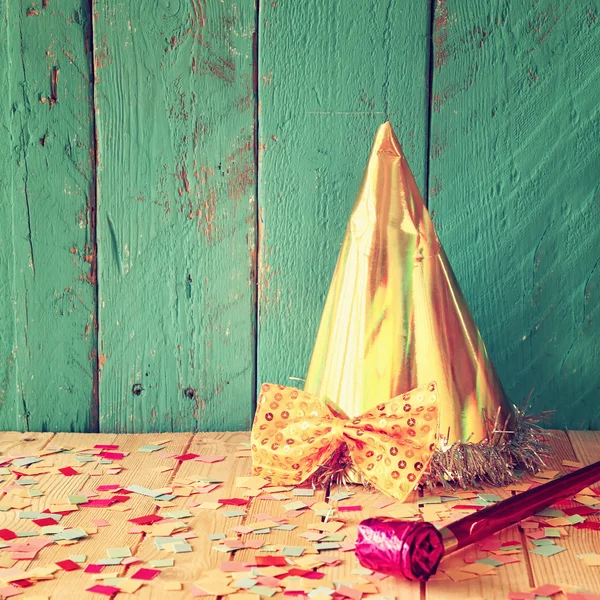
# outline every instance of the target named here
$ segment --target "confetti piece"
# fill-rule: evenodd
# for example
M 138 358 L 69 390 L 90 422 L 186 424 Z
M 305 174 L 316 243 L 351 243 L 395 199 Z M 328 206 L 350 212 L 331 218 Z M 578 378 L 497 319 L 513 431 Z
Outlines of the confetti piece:
M 72 476 L 80 474 L 77 471 L 71 467 L 66 466 L 68 467 L 59 468 L 58 471 L 64 475 L 67 476 Z
M 546 546 L 541 546 L 531 550 L 531 553 L 537 554 L 542 556 L 549 557 L 562 552 L 566 550 L 566 548 L 560 546 L 552 545 L 544 545 Z
M 163 568 L 170 567 L 174 566 L 174 560 L 173 558 L 170 558 L 166 559 L 158 559 L 152 560 L 148 563 L 154 568 Z
M 131 576 L 131 579 L 137 579 L 142 580 L 149 581 L 153 579 L 160 574 L 161 571 L 157 569 L 140 568 L 138 571 Z
M 118 547 L 114 548 L 107 548 L 107 554 L 109 558 L 123 558 L 132 556 L 131 551 L 129 547 Z
M 193 453 L 189 453 L 187 454 L 182 455 L 178 456 L 175 456 L 175 459 L 181 462 L 182 462 L 194 459 L 198 457 L 198 455 Z
M 66 571 L 70 571 L 79 570 L 81 567 L 75 562 L 69 559 L 61 561 L 54 563 L 62 569 Z
M 117 593 L 121 591 L 118 587 L 103 585 L 95 585 L 85 590 L 93 593 L 103 594 L 102 595 L 110 596 Z

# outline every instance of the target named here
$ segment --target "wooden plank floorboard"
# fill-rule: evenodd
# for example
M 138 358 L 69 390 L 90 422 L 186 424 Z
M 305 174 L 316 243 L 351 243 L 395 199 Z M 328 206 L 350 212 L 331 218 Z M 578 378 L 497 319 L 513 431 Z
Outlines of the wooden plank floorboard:
M 436 575 L 426 586 L 426 600 L 458 600 L 463 598 L 487 600 L 505 600 L 509 592 L 518 591 L 529 586 L 531 581 L 531 576 L 525 550 L 518 555 L 519 562 L 505 565 L 497 568 L 488 575 L 480 576 L 476 578 L 457 582 L 445 577 Z M 466 559 L 471 561 L 492 557 L 491 553 L 484 550 L 477 544 L 463 549 L 444 558 L 440 564 L 439 570 L 466 567 Z M 493 537 L 501 542 L 517 541 L 523 542 L 518 526 L 512 526 Z M 510 497 L 511 493 L 501 488 L 490 486 L 484 486 L 476 493 L 489 494 L 494 494 L 503 499 Z M 459 514 L 452 521 L 459 519 L 463 515 Z M 448 505 L 460 504 L 456 502 Z
M 361 486 L 354 485 L 347 487 L 333 485 L 329 493 L 330 498 L 338 492 L 348 491 L 354 493 L 351 497 L 340 502 L 332 501 L 333 507 L 361 505 L 362 511 L 352 511 L 336 512 L 336 519 L 343 521 L 347 524 L 343 531 L 346 535 L 346 541 L 356 541 L 359 522 L 368 517 L 393 515 L 396 504 L 390 505 L 382 509 L 374 508 L 375 504 L 386 497 L 379 492 L 366 489 Z M 417 582 L 412 582 L 390 577 L 377 583 L 381 594 L 398 596 L 405 600 L 421 600 L 421 585 Z M 353 551 L 339 553 L 342 561 L 339 565 L 321 569 L 326 573 L 326 577 L 334 581 L 356 580 L 359 576 L 352 571 L 362 568 Z M 414 491 L 406 502 L 414 503 L 418 501 L 418 494 Z M 323 554 L 329 557 L 334 557 L 339 551 L 330 551 Z
M 545 557 L 530 553 L 529 554 L 536 587 L 545 583 L 552 583 L 560 586 L 564 584 L 579 587 L 595 593 L 600 593 L 600 569 L 588 566 L 576 556 L 588 552 L 600 552 L 600 537 L 597 532 L 573 527 L 567 527 L 568 537 L 562 537 L 556 540 L 556 544 L 566 548 L 566 551 L 551 557 Z M 583 451 L 583 443 L 578 443 L 581 455 L 576 454 L 569 436 L 561 431 L 554 431 L 550 441 L 552 449 L 552 454 L 547 461 L 547 469 L 552 470 L 558 470 L 562 474 L 567 474 L 570 470 L 561 464 L 563 460 L 588 462 L 592 452 L 596 454 L 600 453 L 600 446 L 593 450 Z M 571 506 L 582 506 L 570 501 Z M 589 438 L 588 442 L 598 442 Z M 562 598 L 558 595 L 557 600 Z
M 74 439 L 76 444 L 83 438 L 85 447 L 91 447 L 95 444 L 119 444 L 118 452 L 131 453 L 123 461 L 114 461 L 126 467 L 119 475 L 92 476 L 88 474 L 98 469 L 97 463 L 87 463 L 90 469 L 86 478 L 76 482 L 61 485 L 55 490 L 61 494 L 52 493 L 53 499 L 83 490 L 95 490 L 99 485 L 116 484 L 127 486 L 135 484 L 152 489 L 166 487 L 172 477 L 173 470 L 160 473 L 151 470 L 159 466 L 171 466 L 176 470 L 177 462 L 172 458 L 163 458 L 160 453 L 138 453 L 138 447 L 166 439 L 172 440 L 165 445 L 164 452 L 180 454 L 189 446 L 191 434 L 169 434 L 133 434 L 116 436 L 112 434 L 91 434 L 75 437 L 70 434 L 57 434 L 55 441 L 65 443 Z M 142 535 L 128 533 L 132 525 L 127 519 L 155 512 L 156 506 L 151 498 L 137 494 L 132 494 L 126 505 L 130 510 L 122 512 L 106 508 L 83 509 L 63 518 L 61 523 L 72 527 L 89 527 L 93 520 L 106 520 L 111 526 L 98 528 L 98 532 L 79 543 L 68 547 L 52 546 L 42 551 L 35 565 L 46 565 L 66 558 L 71 554 L 84 554 L 88 557 L 86 563 L 96 563 L 99 559 L 107 557 L 106 549 L 116 547 L 130 547 L 132 555 L 136 555 Z M 36 584 L 35 593 L 63 599 L 88 597 L 93 600 L 102 596 L 83 592 L 94 584 L 89 574 L 82 570 L 56 573 L 56 579 Z M 104 568 L 103 573 L 123 574 L 127 570 L 121 566 L 109 567 Z M 71 481 L 76 477 L 63 477 Z
M 112 464 L 125 467 L 119 475 L 107 475 L 99 462 L 78 463 L 74 452 L 51 453 L 44 458 L 52 473 L 34 475 L 44 496 L 32 498 L 29 510 L 41 512 L 51 503 L 65 501 L 67 495 L 94 490 L 101 484 L 116 483 L 125 486 L 136 484 L 155 489 L 188 483 L 204 476 L 224 481 L 210 493 L 175 498 L 170 507 L 160 507 L 149 497 L 133 494 L 125 504 L 130 510 L 123 512 L 108 508 L 85 508 L 63 517 L 61 525 L 88 528 L 96 518 L 107 520 L 111 526 L 100 528 L 88 538 L 71 546 L 53 545 L 42 550 L 34 561 L 20 561 L 15 566 L 25 568 L 50 565 L 73 554 L 86 554 L 88 564 L 105 557 L 107 548 L 127 546 L 142 562 L 129 566 L 105 567 L 104 572 L 130 577 L 139 567 L 150 567 L 149 561 L 159 558 L 175 558 L 175 567 L 163 568 L 157 579 L 132 594 L 120 593 L 117 598 L 125 600 L 158 600 L 193 597 L 191 587 L 206 571 L 219 568 L 220 563 L 230 560 L 252 561 L 260 551 L 246 549 L 227 554 L 212 549 L 218 543 L 208 539 L 208 533 L 223 533 L 232 538 L 238 536 L 231 528 L 241 524 L 254 524 L 256 515 L 284 516 L 286 502 L 257 499 L 245 506 L 246 516 L 228 518 L 219 510 L 203 509 L 188 505 L 199 502 L 246 496 L 244 488 L 236 488 L 236 477 L 250 475 L 251 457 L 238 454 L 249 437 L 248 432 L 226 433 L 113 435 L 109 434 L 72 434 L 0 433 L 0 458 L 32 454 L 55 448 L 90 448 L 99 443 L 120 445 L 117 451 L 130 453 L 122 460 Z M 600 534 L 596 531 L 567 527 L 568 536 L 555 542 L 568 550 L 553 557 L 538 556 L 524 550 L 520 562 L 499 567 L 493 573 L 463 582 L 450 581 L 442 572 L 427 584 L 411 583 L 390 577 L 378 583 L 380 594 L 406 600 L 504 600 L 510 591 L 524 591 L 545 583 L 576 586 L 597 593 L 600 589 L 600 571 L 583 563 L 576 555 L 588 552 L 600 552 Z M 188 507 L 193 517 L 183 520 L 198 537 L 189 539 L 194 552 L 174 554 L 156 549 L 152 535 L 129 533 L 133 526 L 127 519 L 148 514 L 159 514 Z M 398 516 L 399 504 L 377 509 L 374 505 L 384 496 L 357 486 L 350 486 L 351 497 L 340 502 L 330 499 L 334 493 L 347 489 L 333 487 L 327 495 L 318 489 L 312 499 L 319 502 L 327 497 L 331 505 L 361 505 L 361 511 L 336 512 L 333 519 L 345 521 L 346 541 L 356 540 L 357 524 L 368 516 L 385 515 Z M 551 441 L 553 453 L 547 462 L 547 469 L 567 472 L 562 460 L 577 460 L 587 464 L 600 458 L 600 432 L 554 432 Z M 85 592 L 94 582 L 91 575 L 81 571 L 57 572 L 54 580 L 36 583 L 23 597 L 39 596 L 43 598 L 100 600 L 101 596 Z M 309 524 L 321 520 L 310 508 L 289 520 L 298 527 L 292 531 L 274 531 L 264 537 L 258 534 L 239 535 L 240 539 L 264 539 L 265 544 L 311 547 L 311 543 L 298 535 L 306 531 Z M 340 565 L 319 568 L 326 575 L 322 582 L 355 580 L 362 575 L 355 570 L 360 566 L 353 552 L 333 551 L 323 552 L 322 557 L 341 557 Z M 17 531 L 38 530 L 29 519 L 19 519 L 17 509 L 0 513 L 0 527 Z M 473 560 L 491 555 L 476 546 L 450 556 L 441 566 L 460 568 L 466 556 Z M 226 456 L 221 462 L 178 461 L 168 453 L 180 454 L 188 452 L 206 456 Z M 500 541 L 521 540 L 531 551 L 533 544 L 515 527 L 499 534 Z M 142 445 L 169 439 L 164 452 L 143 454 L 137 451 Z M 55 473 L 56 467 L 72 465 L 80 474 L 70 477 Z M 184 586 L 181 592 L 167 591 L 165 585 L 179 581 Z M 510 491 L 485 487 L 484 491 L 507 497 Z M 7 475 L 2 484 L 2 492 L 13 484 L 15 477 Z M 416 506 L 428 492 L 408 499 Z M 552 600 L 565 600 L 566 596 L 558 594 Z M 459 511 L 454 511 L 451 518 L 459 518 Z M 169 467 L 160 473 L 155 467 Z M 284 598 L 283 594 L 277 594 L 274 599 Z M 303 499 L 290 494 L 291 499 Z
M 159 577 L 160 581 L 156 585 L 146 586 L 134 594 L 121 596 L 138 600 L 165 600 L 164 582 L 181 582 L 184 589 L 180 592 L 168 592 L 178 599 L 191 597 L 189 592 L 190 584 L 197 580 L 204 571 L 218 568 L 220 563 L 231 559 L 231 554 L 223 554 L 211 549 L 215 543 L 208 539 L 208 534 L 222 532 L 230 535 L 229 529 L 244 522 L 242 517 L 228 518 L 219 511 L 186 506 L 191 502 L 212 502 L 223 498 L 238 497 L 238 490 L 234 487 L 236 477 L 247 476 L 250 470 L 250 457 L 237 458 L 235 455 L 241 443 L 249 440 L 249 434 L 245 432 L 223 433 L 196 433 L 191 441 L 188 452 L 204 456 L 226 455 L 225 461 L 212 463 L 202 463 L 190 460 L 182 463 L 175 476 L 175 480 L 193 479 L 199 477 L 222 479 L 223 483 L 211 493 L 177 498 L 173 503 L 177 506 L 167 510 L 177 510 L 188 509 L 194 516 L 184 520 L 199 537 L 189 540 L 194 549 L 191 553 L 173 554 L 157 550 L 153 538 L 145 536 L 136 555 L 145 562 L 156 559 L 175 557 L 175 567 L 163 569 Z M 161 509 L 158 514 L 168 511 Z

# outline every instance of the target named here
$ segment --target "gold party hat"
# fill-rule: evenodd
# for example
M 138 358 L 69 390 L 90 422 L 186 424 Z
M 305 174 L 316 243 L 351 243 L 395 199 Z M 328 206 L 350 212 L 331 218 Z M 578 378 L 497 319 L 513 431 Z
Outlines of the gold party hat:
M 475 453 L 480 466 L 472 465 L 472 470 L 486 471 L 490 453 L 498 443 L 506 444 L 505 429 L 515 428 L 515 411 L 507 400 L 474 320 L 457 283 L 411 172 L 391 125 L 388 121 L 378 129 L 365 172 L 349 222 L 324 309 L 304 387 L 305 392 L 336 402 L 351 418 L 393 397 L 431 381 L 436 381 L 439 400 L 439 447 L 447 451 L 453 449 L 465 453 L 465 444 L 483 452 Z M 433 460 L 433 467 L 442 460 L 445 480 L 455 478 L 450 465 L 462 458 L 454 452 Z M 522 461 L 520 451 L 513 446 L 510 455 L 518 455 L 512 466 Z M 502 455 L 494 465 L 502 471 L 507 458 Z M 527 451 L 537 456 L 538 446 L 528 446 Z M 493 481 L 507 481 L 502 472 Z M 529 464 L 538 460 L 530 457 Z

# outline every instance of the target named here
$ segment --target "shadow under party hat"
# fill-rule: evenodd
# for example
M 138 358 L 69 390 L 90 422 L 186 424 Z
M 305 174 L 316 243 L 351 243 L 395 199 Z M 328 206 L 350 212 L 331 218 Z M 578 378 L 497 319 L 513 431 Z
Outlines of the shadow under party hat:
M 512 482 L 515 468 L 534 470 L 542 463 L 543 446 L 536 427 L 508 402 L 471 313 L 458 285 L 390 122 L 379 127 L 347 229 L 324 309 L 304 387 L 305 392 L 334 402 L 352 418 L 381 403 L 431 381 L 437 385 L 439 426 L 438 447 L 430 464 L 429 483 L 454 481 L 467 486 L 478 480 L 499 484 Z

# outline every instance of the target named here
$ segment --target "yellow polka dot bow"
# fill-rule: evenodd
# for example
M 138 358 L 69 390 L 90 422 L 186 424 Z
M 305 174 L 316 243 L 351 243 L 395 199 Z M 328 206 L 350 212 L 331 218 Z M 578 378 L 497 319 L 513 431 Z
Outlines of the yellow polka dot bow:
M 297 485 L 307 480 L 346 443 L 349 455 L 357 469 L 375 488 L 403 502 L 417 483 L 422 473 L 427 467 L 436 445 L 438 414 L 436 386 L 433 382 L 378 405 L 352 420 L 334 403 L 326 399 L 322 400 L 298 389 L 270 384 L 263 384 L 252 430 L 253 475 L 265 477 L 273 485 Z

